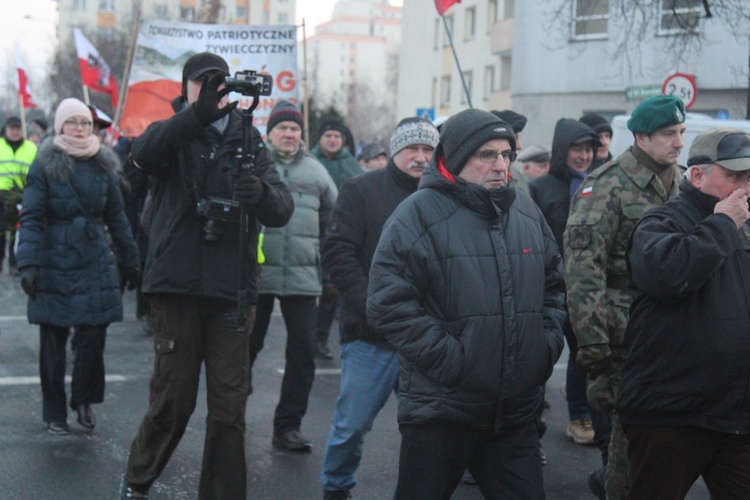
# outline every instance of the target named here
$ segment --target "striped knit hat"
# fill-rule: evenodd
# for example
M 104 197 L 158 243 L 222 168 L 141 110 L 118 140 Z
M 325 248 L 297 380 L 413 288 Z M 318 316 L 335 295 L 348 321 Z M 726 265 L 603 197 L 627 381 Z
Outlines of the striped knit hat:
M 303 116 L 296 106 L 287 100 L 280 100 L 273 108 L 267 122 L 267 133 L 269 133 L 274 126 L 284 121 L 291 121 L 297 123 L 301 129 L 304 129 L 304 123 Z

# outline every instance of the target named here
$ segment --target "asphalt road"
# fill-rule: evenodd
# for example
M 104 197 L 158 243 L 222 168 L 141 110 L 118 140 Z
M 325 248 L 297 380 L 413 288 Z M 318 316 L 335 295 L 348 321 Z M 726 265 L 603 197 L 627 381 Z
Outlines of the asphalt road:
M 132 439 L 147 408 L 148 383 L 153 360 L 151 339 L 143 333 L 142 324 L 135 319 L 134 294 L 125 294 L 126 317 L 124 322 L 110 325 L 106 350 L 107 385 L 104 404 L 93 406 L 97 420 L 97 428 L 91 434 L 77 424 L 73 415 L 68 416 L 72 434 L 64 437 L 48 435 L 41 417 L 41 392 L 38 380 L 38 327 L 27 324 L 25 313 L 26 300 L 17 279 L 11 279 L 5 272 L 0 279 L 0 498 L 10 500 L 76 498 L 87 499 L 115 499 Z M 282 318 L 276 312 L 272 320 L 265 347 L 257 360 L 253 378 L 254 394 L 248 399 L 247 418 L 248 499 L 311 499 L 323 497 L 319 477 L 323 454 L 339 384 L 338 359 L 319 363 L 302 432 L 314 443 L 312 453 L 303 455 L 280 452 L 271 446 L 272 420 L 281 382 L 285 334 Z M 565 364 L 560 360 L 548 384 L 546 395 L 552 406 L 544 415 L 548 428 L 543 444 L 550 463 L 543 469 L 547 498 L 555 500 L 593 499 L 586 484 L 587 474 L 600 465 L 599 452 L 595 449 L 574 444 L 565 435 L 567 410 L 559 388 L 564 381 Z M 394 396 L 382 411 L 366 439 L 362 463 L 357 473 L 358 485 L 353 491 L 354 498 L 379 500 L 391 498 L 396 484 L 400 437 L 396 421 L 396 402 Z M 151 499 L 195 499 L 201 464 L 206 412 L 205 391 L 202 386 L 197 407 L 180 444 L 164 472 L 151 491 Z M 481 499 L 482 495 L 475 486 L 460 485 L 453 499 Z M 708 498 L 705 486 L 701 482 L 691 490 L 690 499 Z M 338 346 L 338 336 L 334 330 L 332 344 Z

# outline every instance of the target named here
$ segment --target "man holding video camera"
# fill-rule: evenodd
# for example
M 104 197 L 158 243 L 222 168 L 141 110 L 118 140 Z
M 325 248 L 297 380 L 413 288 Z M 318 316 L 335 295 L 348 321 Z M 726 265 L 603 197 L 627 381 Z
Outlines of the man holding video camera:
M 149 488 L 159 476 L 180 441 L 196 403 L 201 367 L 205 363 L 208 410 L 203 460 L 198 498 L 246 498 L 246 467 L 244 445 L 246 396 L 248 388 L 248 341 L 255 305 L 247 306 L 244 328 L 239 331 L 236 323 L 238 290 L 246 288 L 250 304 L 255 304 L 257 293 L 255 268 L 258 224 L 277 228 L 287 223 L 294 209 L 292 198 L 267 155 L 258 130 L 252 128 L 254 168 L 240 171 L 238 166 L 243 155 L 243 117 L 234 110 L 238 104 L 228 102 L 225 78 L 229 73 L 227 64 L 220 56 L 201 52 L 186 60 L 182 75 L 182 95 L 171 102 L 176 115 L 151 125 L 133 144 L 131 155 L 136 166 L 153 177 L 152 207 L 145 209 L 150 227 L 150 243 L 143 279 L 143 291 L 151 295 L 155 350 L 150 405 L 132 445 L 120 494 L 120 498 L 147 498 Z M 240 255 L 240 206 L 248 213 L 247 246 Z M 240 276 L 241 258 L 246 259 L 246 276 Z

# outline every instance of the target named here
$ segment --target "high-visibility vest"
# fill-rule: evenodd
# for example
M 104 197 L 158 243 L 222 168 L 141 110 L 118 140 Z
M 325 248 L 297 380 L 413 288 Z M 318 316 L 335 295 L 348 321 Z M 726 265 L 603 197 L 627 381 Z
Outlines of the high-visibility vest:
M 0 138 L 0 191 L 10 191 L 15 187 L 21 190 L 25 188 L 27 175 L 31 164 L 34 160 L 37 153 L 37 146 L 32 141 L 24 140 L 15 152 L 5 138 Z

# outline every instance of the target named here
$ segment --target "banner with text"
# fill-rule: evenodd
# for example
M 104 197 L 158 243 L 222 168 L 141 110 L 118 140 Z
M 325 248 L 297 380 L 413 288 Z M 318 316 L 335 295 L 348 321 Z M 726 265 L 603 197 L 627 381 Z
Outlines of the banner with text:
M 236 71 L 252 70 L 273 76 L 273 94 L 269 97 L 261 97 L 259 106 L 254 113 L 254 123 L 264 136 L 267 119 L 275 103 L 282 99 L 298 104 L 298 83 L 296 26 L 261 26 L 178 23 L 162 20 L 145 20 L 141 22 L 131 65 L 126 99 L 119 127 L 122 135 L 133 137 L 140 135 L 150 123 L 173 116 L 170 102 L 181 93 L 182 68 L 186 60 L 196 53 L 209 52 L 222 56 L 228 64 L 232 77 Z M 240 100 L 239 108 L 249 108 L 253 98 L 231 93 L 230 100 Z

